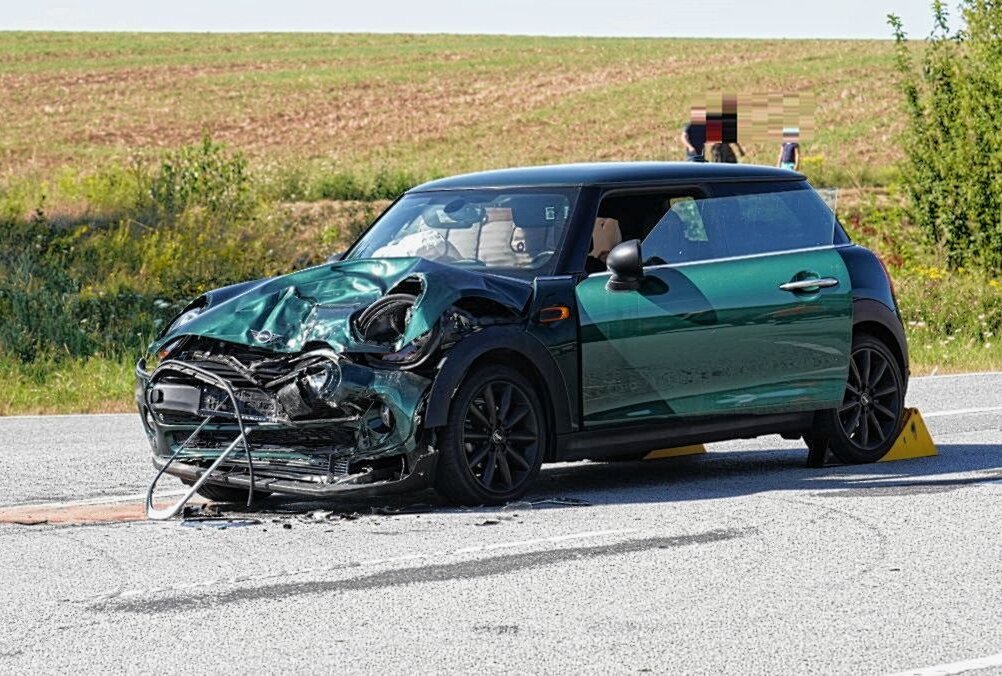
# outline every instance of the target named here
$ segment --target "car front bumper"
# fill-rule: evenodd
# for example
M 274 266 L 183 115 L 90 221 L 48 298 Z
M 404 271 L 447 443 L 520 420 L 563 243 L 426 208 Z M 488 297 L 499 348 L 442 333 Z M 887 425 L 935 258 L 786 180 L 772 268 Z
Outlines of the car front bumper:
M 227 456 L 204 483 L 263 492 L 322 498 L 351 495 L 357 497 L 416 491 L 429 486 L 438 455 L 420 430 L 420 409 L 430 382 L 418 376 L 394 371 L 364 375 L 368 386 L 364 392 L 374 406 L 387 408 L 394 423 L 389 429 L 372 431 L 373 414 L 343 415 L 333 411 L 328 419 L 292 420 L 282 415 L 233 415 L 231 411 L 243 409 L 245 402 L 236 400 L 239 395 L 220 377 L 183 364 L 147 370 L 143 360 L 137 364 L 135 397 L 142 423 L 151 445 L 153 466 L 190 484 L 199 480 L 222 454 Z M 232 402 L 227 413 L 204 411 L 205 391 L 220 392 L 224 387 Z M 197 378 L 189 383 L 168 382 L 160 373 L 170 369 Z M 238 446 L 230 452 L 225 451 L 231 445 Z

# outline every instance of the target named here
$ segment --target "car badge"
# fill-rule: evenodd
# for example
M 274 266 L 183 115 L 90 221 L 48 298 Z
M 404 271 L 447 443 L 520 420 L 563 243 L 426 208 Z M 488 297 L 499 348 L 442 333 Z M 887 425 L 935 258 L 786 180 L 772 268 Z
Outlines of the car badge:
M 264 344 L 268 344 L 279 340 L 283 337 L 268 330 L 257 331 L 251 330 L 250 333 L 255 341 Z

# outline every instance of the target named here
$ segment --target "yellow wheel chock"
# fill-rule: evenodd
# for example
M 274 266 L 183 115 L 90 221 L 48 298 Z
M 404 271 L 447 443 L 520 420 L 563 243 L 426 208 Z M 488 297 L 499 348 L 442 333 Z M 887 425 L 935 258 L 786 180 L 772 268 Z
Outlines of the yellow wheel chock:
M 889 451 L 881 458 L 880 462 L 936 456 L 938 452 L 925 423 L 918 409 L 908 408 L 905 412 L 904 424 L 898 437 Z
M 650 452 L 641 459 L 645 460 L 651 460 L 702 454 L 707 452 L 705 446 L 700 444 L 655 450 Z
M 883 462 L 937 456 L 938 452 L 925 423 L 918 409 L 908 408 L 905 412 L 903 428 L 891 448 L 878 462 Z M 700 454 L 708 452 L 703 444 L 693 445 L 652 451 L 643 457 L 644 460 L 651 460 Z M 823 448 L 812 448 L 808 460 L 808 467 L 822 467 L 827 459 L 827 447 Z

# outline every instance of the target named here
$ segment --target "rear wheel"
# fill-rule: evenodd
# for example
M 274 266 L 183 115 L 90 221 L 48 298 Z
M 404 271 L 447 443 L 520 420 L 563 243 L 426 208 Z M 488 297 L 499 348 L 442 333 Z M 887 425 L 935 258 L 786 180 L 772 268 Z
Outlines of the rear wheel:
M 849 373 L 843 400 L 839 408 L 821 415 L 820 440 L 829 442 L 832 453 L 840 460 L 847 463 L 875 462 L 885 455 L 894 443 L 901 428 L 904 410 L 904 381 L 896 358 L 882 341 L 863 333 L 853 339 Z
M 543 408 L 529 381 L 514 369 L 501 366 L 483 366 L 470 373 L 452 400 L 447 423 L 439 438 L 440 455 L 435 480 L 436 490 L 453 502 L 466 505 L 501 504 L 515 500 L 524 495 L 539 472 L 548 436 Z

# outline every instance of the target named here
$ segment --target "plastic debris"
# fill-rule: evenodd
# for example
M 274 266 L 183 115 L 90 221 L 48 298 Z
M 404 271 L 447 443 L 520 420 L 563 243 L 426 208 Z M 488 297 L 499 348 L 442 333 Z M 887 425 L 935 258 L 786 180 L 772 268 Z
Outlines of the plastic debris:
M 221 530 L 225 530 L 231 528 L 238 528 L 261 524 L 262 522 L 257 519 L 235 519 L 204 517 L 182 519 L 180 526 L 185 527 L 198 529 L 207 528 Z
M 592 506 L 592 503 L 588 501 L 576 498 L 562 497 L 553 497 L 532 501 L 531 505 L 535 506 L 542 505 L 575 506 Z

